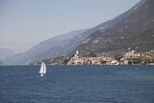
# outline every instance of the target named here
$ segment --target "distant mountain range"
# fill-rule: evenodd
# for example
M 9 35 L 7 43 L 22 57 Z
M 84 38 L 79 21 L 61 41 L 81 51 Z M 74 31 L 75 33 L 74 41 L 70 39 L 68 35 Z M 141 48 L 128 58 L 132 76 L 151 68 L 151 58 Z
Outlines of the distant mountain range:
M 8 48 L 0 48 L 0 60 L 3 61 L 7 58 L 13 56 L 15 54 L 14 51 Z
M 141 1 L 129 10 L 126 12 L 111 20 L 105 22 L 101 24 L 90 29 L 73 31 L 63 35 L 58 36 L 42 42 L 36 46 L 24 53 L 17 54 L 11 57 L 6 59 L 4 63 L 9 64 L 28 64 L 32 62 L 35 62 L 40 61 L 44 59 L 57 57 L 60 56 L 68 56 L 74 53 L 74 51 L 78 50 L 81 57 L 92 56 L 114 55 L 123 53 L 131 50 L 135 50 L 138 52 L 143 52 L 148 51 L 154 49 L 154 12 L 153 14 L 154 8 L 154 0 L 141 0 Z
M 111 55 L 120 54 L 126 52 L 126 51 L 135 50 L 138 52 L 143 52 L 148 51 L 152 49 L 154 49 L 154 0 L 141 0 L 141 2 L 140 2 L 132 8 L 123 14 L 119 16 L 112 20 L 108 21 L 105 24 L 104 22 L 104 27 L 102 27 L 103 31 L 100 29 L 93 33 L 87 38 L 82 42 L 80 46 L 75 49 L 80 51 L 80 56 L 96 56 Z
M 28 64 L 32 62 L 41 60 L 46 58 L 50 58 L 58 56 L 62 56 L 65 55 L 76 48 L 80 43 L 81 41 L 87 37 L 86 35 L 82 36 L 80 34 L 88 30 L 89 29 L 85 29 L 83 30 L 75 30 L 65 34 L 58 36 L 52 38 L 42 42 L 29 50 L 27 52 L 16 54 L 11 57 L 9 57 L 3 61 L 5 62 L 3 63 L 10 65 L 21 65 Z
M 3 65 L 3 63 L 4 62 L 0 61 L 0 65 Z

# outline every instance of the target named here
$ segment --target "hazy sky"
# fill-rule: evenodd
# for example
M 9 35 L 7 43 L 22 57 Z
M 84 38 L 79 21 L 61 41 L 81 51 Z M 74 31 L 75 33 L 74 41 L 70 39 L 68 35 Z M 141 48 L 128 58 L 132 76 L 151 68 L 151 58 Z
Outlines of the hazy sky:
M 93 27 L 108 20 L 113 18 L 126 11 L 138 2 L 141 0 L 0 0 L 0 48 L 11 48 L 16 52 L 22 52 L 37 44 L 42 41 L 50 38 L 54 36 L 66 33 L 72 30 L 75 30 L 89 28 Z

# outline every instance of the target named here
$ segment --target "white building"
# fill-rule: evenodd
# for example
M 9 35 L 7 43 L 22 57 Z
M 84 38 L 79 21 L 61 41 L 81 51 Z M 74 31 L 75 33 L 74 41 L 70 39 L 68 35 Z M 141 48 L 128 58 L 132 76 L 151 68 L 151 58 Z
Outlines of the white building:
M 74 56 L 75 57 L 79 57 L 79 51 L 77 50 Z

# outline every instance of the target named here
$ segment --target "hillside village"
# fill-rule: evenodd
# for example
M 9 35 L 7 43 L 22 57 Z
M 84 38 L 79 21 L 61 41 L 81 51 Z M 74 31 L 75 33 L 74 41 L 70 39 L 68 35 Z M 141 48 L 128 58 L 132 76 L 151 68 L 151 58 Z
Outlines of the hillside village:
M 115 58 L 116 57 L 79 57 L 79 51 L 76 51 L 75 55 L 68 61 L 67 65 L 128 65 L 130 64 L 132 65 L 135 64 L 133 65 L 137 64 L 135 65 L 140 64 L 153 64 L 154 62 L 154 50 L 148 51 L 150 52 L 140 53 L 136 53 L 135 50 L 131 50 L 133 51 L 129 51 L 125 53 L 125 54 Z

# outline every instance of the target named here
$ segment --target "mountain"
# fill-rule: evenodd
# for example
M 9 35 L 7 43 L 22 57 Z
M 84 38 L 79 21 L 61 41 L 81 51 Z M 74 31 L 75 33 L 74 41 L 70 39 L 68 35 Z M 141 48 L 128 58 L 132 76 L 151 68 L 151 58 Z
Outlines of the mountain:
M 126 51 L 131 50 L 135 50 L 139 52 L 142 52 L 150 50 L 154 48 L 153 45 L 153 31 L 154 16 L 153 11 L 153 0 L 141 0 L 141 1 L 129 10 L 126 12 L 111 20 L 107 21 L 88 30 L 81 30 L 73 31 L 69 33 L 52 38 L 48 40 L 42 42 L 38 45 L 27 51 L 27 52 L 15 55 L 13 57 L 9 58 L 6 60 L 7 64 L 27 64 L 33 62 L 40 61 L 44 59 L 57 57 L 58 56 L 63 56 L 67 55 L 68 56 L 73 53 L 74 53 L 75 50 L 79 50 L 80 56 L 98 56 L 107 55 L 126 52 Z
M 72 41 L 70 40 L 70 42 L 68 43 L 66 41 L 65 44 L 68 44 L 68 45 L 65 45 L 65 46 L 57 46 L 58 47 L 52 48 L 51 50 L 49 50 L 46 52 L 43 55 L 41 54 L 41 55 L 37 56 L 38 58 L 46 57 L 46 59 L 50 61 L 51 60 L 51 61 L 54 61 L 53 57 L 51 57 L 53 53 L 55 57 L 60 54 L 59 53 L 64 52 L 64 54 L 66 54 L 65 52 L 65 49 L 67 50 L 68 49 L 70 53 L 67 54 L 67 56 L 69 57 L 69 56 L 72 56 L 73 53 L 74 53 L 76 50 L 79 50 L 80 51 L 80 56 L 88 56 L 89 55 L 90 57 L 91 55 L 95 55 L 95 53 L 91 52 L 94 48 L 92 48 L 90 47 L 91 45 L 84 45 L 84 44 L 87 44 L 90 43 L 89 38 L 91 38 L 91 37 L 93 34 L 96 34 L 97 32 L 101 32 L 102 33 L 108 30 L 109 30 L 115 26 L 123 20 L 132 14 L 136 8 L 137 7 L 143 4 L 143 3 L 145 3 L 145 1 L 142 1 L 137 4 L 129 10 L 128 11 L 113 19 L 105 22 L 106 22 L 102 23 L 86 31 L 86 32 L 84 32 L 77 36 L 72 39 Z M 72 45 L 73 46 L 71 50 L 69 50 L 69 48 L 65 48 L 65 46 L 67 47 L 71 47 L 69 44 L 69 43 L 71 43 L 71 44 L 76 44 L 75 46 L 74 45 Z M 64 51 L 61 51 L 59 52 L 59 50 L 63 48 Z M 58 59 L 56 58 L 56 60 L 60 61 L 59 57 Z M 80 39 L 78 39 L 78 36 L 80 37 Z M 86 48 L 89 48 L 89 49 L 85 50 Z M 76 44 L 76 41 L 77 41 L 77 44 Z M 61 55 L 65 57 L 64 55 Z M 48 58 L 51 58 L 51 59 L 48 59 Z M 81 39 L 81 38 L 83 38 Z M 85 39 L 85 38 L 87 38 Z M 75 49 L 73 50 L 73 49 Z M 45 55 L 45 54 L 47 54 Z M 96 39 L 96 38 L 95 38 Z M 87 54 L 88 54 L 88 55 Z M 89 54 L 90 54 L 90 55 Z M 55 55 L 56 55 L 56 56 Z M 62 58 L 62 57 L 61 57 Z M 53 63 L 54 64 L 54 63 Z
M 30 62 L 37 61 L 41 60 L 48 57 L 52 57 L 64 55 L 68 53 L 69 53 L 69 51 L 73 50 L 76 45 L 80 43 L 77 43 L 81 41 L 76 40 L 76 42 L 72 42 L 75 41 L 74 38 L 74 37 L 78 37 L 78 39 L 85 39 L 83 36 L 80 38 L 80 34 L 88 30 L 89 29 L 86 29 L 82 30 L 75 30 L 65 34 L 58 36 L 52 38 L 42 42 L 29 50 L 23 53 L 21 53 L 14 55 L 13 56 L 8 58 L 4 61 L 6 63 L 4 64 L 20 65 L 25 64 L 29 64 Z M 55 52 L 59 53 L 55 55 Z
M 83 41 L 76 49 L 77 50 L 80 52 L 80 56 L 98 56 L 109 55 L 113 54 L 113 55 L 125 52 L 131 50 L 135 50 L 138 52 L 143 52 L 148 51 L 154 49 L 154 12 L 153 14 L 154 8 L 154 0 L 141 0 L 139 3 L 129 10 L 123 14 L 105 23 L 104 24 L 103 22 L 104 26 L 100 28 L 102 29 L 98 29 Z
M 8 57 L 13 56 L 15 54 L 14 51 L 8 48 L 0 48 L 0 60 L 2 61 Z
M 0 65 L 3 65 L 3 63 L 0 59 Z
M 113 20 L 108 21 L 94 27 L 86 31 L 81 33 L 81 34 L 74 36 L 74 37 L 61 42 L 61 44 L 53 47 L 45 52 L 41 53 L 37 56 L 34 59 L 33 57 L 33 61 L 37 61 L 41 60 L 55 57 L 60 56 L 64 56 L 70 53 L 76 48 L 89 36 L 94 33 L 98 31 L 105 32 L 103 31 L 107 30 L 112 27 L 119 22 L 124 18 L 128 16 L 129 16 L 132 11 L 131 9 L 130 11 L 123 14 L 117 18 L 116 18 Z

